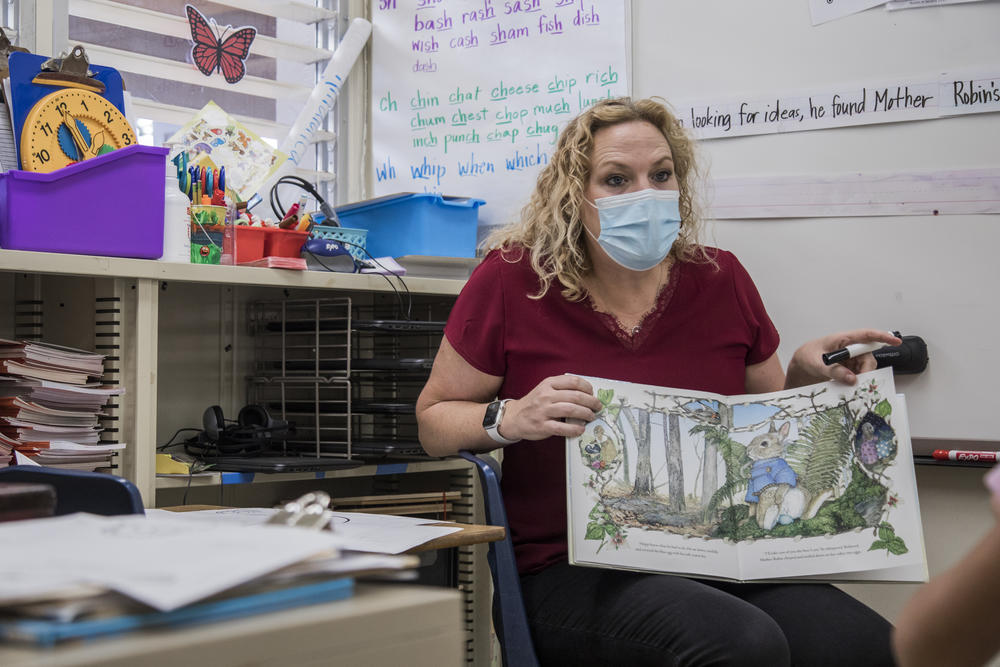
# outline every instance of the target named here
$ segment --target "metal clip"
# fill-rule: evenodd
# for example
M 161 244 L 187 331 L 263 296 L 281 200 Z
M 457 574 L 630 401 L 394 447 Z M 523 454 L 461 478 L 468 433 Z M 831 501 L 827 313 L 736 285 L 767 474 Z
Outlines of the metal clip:
M 13 45 L 2 28 L 0 28 L 0 78 L 7 78 L 9 75 L 8 58 L 11 53 L 16 52 L 29 52 L 26 48 Z
M 68 55 L 64 54 L 58 58 L 50 58 L 42 63 L 40 73 L 33 78 L 32 83 L 55 86 L 79 88 L 102 94 L 105 90 L 105 84 L 94 78 L 95 73 L 89 69 L 89 60 L 82 45 L 75 45 Z
M 278 512 L 269 519 L 267 523 L 272 524 L 302 527 L 307 529 L 320 530 L 329 527 L 333 512 L 329 508 L 331 498 L 327 493 L 320 491 L 308 493 L 295 500 L 285 504 Z

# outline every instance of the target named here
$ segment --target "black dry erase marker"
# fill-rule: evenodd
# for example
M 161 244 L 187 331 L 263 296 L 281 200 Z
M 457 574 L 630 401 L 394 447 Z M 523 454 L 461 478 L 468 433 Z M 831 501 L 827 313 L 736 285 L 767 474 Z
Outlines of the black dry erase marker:
M 887 345 L 885 342 L 875 342 L 871 343 L 864 343 L 850 344 L 845 347 L 835 351 L 823 354 L 822 359 L 825 364 L 830 365 L 856 357 L 866 353 L 872 352 Z M 891 334 L 899 339 L 900 333 L 892 330 Z

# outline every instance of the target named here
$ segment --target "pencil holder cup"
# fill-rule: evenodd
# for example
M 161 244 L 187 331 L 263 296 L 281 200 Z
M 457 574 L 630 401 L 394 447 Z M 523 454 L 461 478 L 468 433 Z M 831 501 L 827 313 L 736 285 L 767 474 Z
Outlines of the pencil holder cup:
M 226 215 L 226 206 L 200 205 L 191 205 L 189 208 L 191 220 L 191 232 L 194 234 L 200 231 L 204 231 L 208 228 L 224 224 Z
M 197 264 L 219 264 L 221 257 L 221 244 L 212 242 L 208 240 L 207 235 L 203 234 L 203 238 L 193 237 L 191 241 L 191 253 L 190 262 Z

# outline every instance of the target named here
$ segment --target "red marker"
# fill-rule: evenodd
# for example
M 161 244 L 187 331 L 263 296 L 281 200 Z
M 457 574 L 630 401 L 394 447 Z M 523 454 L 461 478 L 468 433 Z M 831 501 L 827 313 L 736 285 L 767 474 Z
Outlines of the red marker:
M 933 458 L 941 460 L 977 462 L 977 461 L 990 462 L 1000 462 L 1000 452 L 996 451 L 978 451 L 956 450 L 934 450 L 932 453 Z

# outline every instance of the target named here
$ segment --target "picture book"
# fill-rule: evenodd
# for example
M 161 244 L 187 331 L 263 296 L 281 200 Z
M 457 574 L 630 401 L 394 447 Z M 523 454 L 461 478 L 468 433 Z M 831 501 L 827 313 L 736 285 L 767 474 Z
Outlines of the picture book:
M 925 581 L 927 571 L 905 402 L 895 391 L 891 368 L 859 375 L 856 385 L 829 382 L 766 394 L 728 396 L 587 377 L 604 407 L 582 436 L 567 439 L 568 519 L 570 562 L 574 564 L 744 581 L 785 579 Z

